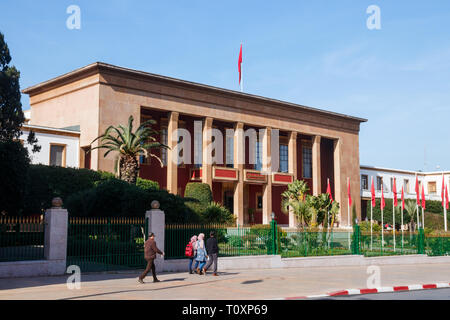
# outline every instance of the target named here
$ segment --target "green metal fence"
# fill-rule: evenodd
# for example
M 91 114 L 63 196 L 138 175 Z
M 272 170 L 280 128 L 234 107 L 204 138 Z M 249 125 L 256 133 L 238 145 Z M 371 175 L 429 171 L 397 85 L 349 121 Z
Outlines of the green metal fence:
M 39 217 L 0 217 L 0 262 L 11 261 L 36 260 L 44 259 L 44 236 L 45 238 L 43 216 Z
M 219 250 L 219 256 L 231 256 L 260 255 L 273 254 L 273 239 L 270 225 L 262 229 L 253 229 L 249 227 L 236 227 L 227 225 L 215 224 L 192 224 L 186 225 L 166 225 L 165 232 L 165 259 L 181 259 L 185 258 L 185 248 L 192 236 L 197 235 L 201 233 L 205 233 L 205 242 L 209 237 L 210 231 L 215 231 L 218 242 Z
M 67 252 L 67 265 L 78 265 L 82 272 L 91 271 L 103 271 L 142 268 L 145 266 L 144 253 L 144 240 L 143 233 L 148 234 L 146 218 L 83 218 L 69 217 Z
M 424 249 L 426 254 L 430 256 L 441 256 L 450 255 L 450 236 L 426 236 L 425 238 Z

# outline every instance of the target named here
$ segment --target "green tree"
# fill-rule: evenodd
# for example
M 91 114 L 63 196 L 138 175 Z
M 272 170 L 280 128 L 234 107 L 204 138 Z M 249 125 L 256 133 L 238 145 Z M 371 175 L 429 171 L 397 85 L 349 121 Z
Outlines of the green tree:
M 21 127 L 25 119 L 22 109 L 20 87 L 19 83 L 20 73 L 14 66 L 9 66 L 11 59 L 9 49 L 4 39 L 4 35 L 0 31 L 0 141 L 11 141 L 20 137 L 21 133 Z
M 159 133 L 150 127 L 156 123 L 154 120 L 149 120 L 143 123 L 133 133 L 133 117 L 130 115 L 127 128 L 121 125 L 117 126 L 110 126 L 106 129 L 105 133 L 94 139 L 92 143 L 100 139 L 99 145 L 90 150 L 105 148 L 107 150 L 104 155 L 105 158 L 110 152 L 118 152 L 117 166 L 119 179 L 123 180 L 132 184 L 136 184 L 139 168 L 138 156 L 142 155 L 155 158 L 159 161 L 162 168 L 163 164 L 159 157 L 150 152 L 154 149 L 169 148 L 167 146 L 158 142 L 155 136 Z
M 288 189 L 282 193 L 282 197 L 281 210 L 285 213 L 289 213 L 289 210 L 293 210 L 294 214 L 297 218 L 302 229 L 310 224 L 314 214 L 314 211 L 310 204 L 306 200 L 306 193 L 309 189 L 306 182 L 302 180 L 295 180 L 294 182 L 288 185 Z
M 413 200 L 405 200 L 405 208 L 404 213 L 406 213 L 407 214 L 403 216 L 406 216 L 408 218 L 409 224 L 409 230 L 415 231 L 416 219 L 416 202 Z M 405 223 L 407 222 L 406 220 Z

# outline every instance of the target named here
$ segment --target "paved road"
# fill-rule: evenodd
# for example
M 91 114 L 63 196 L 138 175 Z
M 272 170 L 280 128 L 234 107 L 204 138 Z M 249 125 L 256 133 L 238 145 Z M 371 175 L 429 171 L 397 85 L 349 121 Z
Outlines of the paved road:
M 275 269 L 242 270 L 221 272 L 219 263 L 219 277 L 192 275 L 186 273 L 167 273 L 159 275 L 161 283 L 151 283 L 151 277 L 146 279 L 150 282 L 143 284 L 139 284 L 136 279 L 140 271 L 123 273 L 81 274 L 81 290 L 69 290 L 66 283 L 68 276 L 0 279 L 0 299 L 137 299 L 178 300 L 182 299 L 209 300 L 250 300 L 275 299 L 313 295 L 317 295 L 349 288 L 367 288 L 367 267 L 361 266 Z M 391 286 L 450 282 L 450 263 L 445 264 L 411 265 L 388 265 L 380 266 L 381 286 Z
M 443 289 L 435 289 L 412 291 L 386 293 L 370 294 L 349 296 L 335 297 L 331 297 L 316 299 L 312 300 L 450 300 L 450 289 L 445 288 Z

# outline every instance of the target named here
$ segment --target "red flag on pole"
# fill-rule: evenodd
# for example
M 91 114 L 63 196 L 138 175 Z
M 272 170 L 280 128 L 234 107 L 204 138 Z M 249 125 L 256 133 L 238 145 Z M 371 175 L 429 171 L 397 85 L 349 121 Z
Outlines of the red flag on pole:
M 375 197 L 375 191 L 373 179 L 372 177 L 371 188 L 371 197 L 372 207 L 375 207 L 376 206 Z
M 442 182 L 441 195 L 442 205 L 444 209 L 445 203 L 445 199 L 444 190 L 445 186 L 444 179 L 444 173 L 442 176 Z
M 449 198 L 447 186 L 446 184 L 445 189 L 445 203 L 446 209 L 449 209 Z
M 394 177 L 393 184 L 393 196 L 394 198 L 393 199 L 395 208 L 398 204 L 397 197 L 396 184 L 396 180 Z
M 331 189 L 329 181 L 329 179 L 327 179 L 327 189 L 326 193 L 329 194 L 330 200 L 331 198 L 331 203 L 333 202 L 333 198 L 331 193 Z
M 402 185 L 401 197 L 402 205 L 402 210 L 404 210 L 405 206 L 404 194 L 404 190 Z
M 425 211 L 426 205 L 426 204 L 424 192 L 424 187 L 422 183 L 422 196 L 421 194 L 422 198 L 422 207 Z
M 382 210 L 384 209 L 385 205 L 385 203 L 383 191 L 383 186 L 381 186 L 381 202 L 380 206 Z
M 238 65 L 239 79 L 239 85 L 241 82 L 241 71 L 242 55 L 242 45 L 241 43 L 240 50 L 238 61 Z
M 350 187 L 350 181 L 348 178 L 348 193 L 349 205 L 351 208 L 352 204 L 351 192 Z
M 416 182 L 415 189 L 417 201 L 417 205 L 420 205 L 420 201 L 419 188 L 419 184 L 417 174 L 416 175 Z

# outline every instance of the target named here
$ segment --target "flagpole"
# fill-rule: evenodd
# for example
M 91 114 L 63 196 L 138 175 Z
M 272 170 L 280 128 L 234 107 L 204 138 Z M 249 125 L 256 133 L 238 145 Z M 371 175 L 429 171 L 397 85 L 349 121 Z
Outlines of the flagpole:
M 396 247 L 395 232 L 395 210 L 394 199 L 395 195 L 394 194 L 394 190 L 392 190 L 393 194 L 393 203 L 392 201 L 393 207 L 393 234 L 394 248 L 394 252 L 396 251 Z M 393 182 L 393 186 L 395 183 L 395 177 L 392 179 L 394 179 Z
M 446 203 L 448 199 L 447 198 L 447 192 L 445 192 L 444 195 L 444 228 L 446 233 L 447 231 L 447 203 Z M 445 187 L 446 191 L 447 189 L 447 184 Z
M 372 202 L 370 206 L 371 208 L 371 252 L 373 248 L 373 209 Z M 372 179 L 372 186 L 373 184 L 373 176 L 371 177 Z
M 382 204 L 384 194 L 383 193 L 383 185 L 381 185 L 382 195 L 382 197 L 380 201 L 381 213 L 381 220 L 382 230 L 381 234 L 382 236 L 381 247 L 383 253 L 384 241 L 384 230 L 383 207 L 383 202 Z
M 443 188 L 441 192 L 442 198 L 442 202 L 444 214 L 444 229 L 446 233 L 447 231 L 447 218 L 446 201 L 446 195 L 445 191 L 446 187 L 445 180 L 444 171 L 442 174 L 442 179 L 443 183 L 442 184 L 442 188 Z
M 403 228 L 404 230 L 403 225 L 403 205 L 402 203 L 401 216 L 401 223 L 402 239 L 402 252 L 403 254 L 404 240 L 404 232 Z

